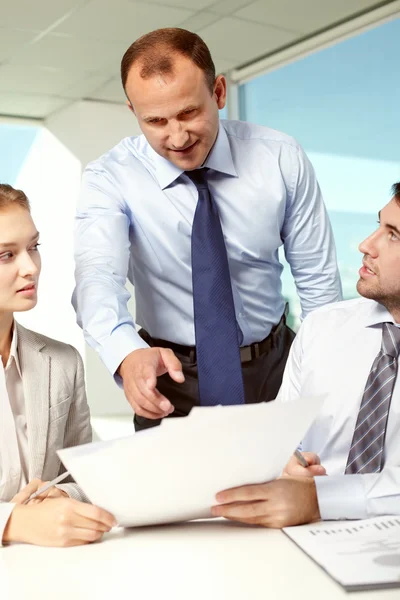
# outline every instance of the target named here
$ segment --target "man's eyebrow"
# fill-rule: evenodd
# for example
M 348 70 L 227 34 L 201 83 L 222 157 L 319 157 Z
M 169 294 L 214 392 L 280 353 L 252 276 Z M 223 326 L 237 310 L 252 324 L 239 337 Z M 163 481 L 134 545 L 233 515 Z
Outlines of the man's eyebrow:
M 200 107 L 196 106 L 198 105 L 188 105 L 188 106 L 182 109 L 178 112 L 178 115 L 189 111 L 195 110 Z
M 386 228 L 394 230 L 396 233 L 400 235 L 400 231 L 398 227 L 394 225 L 388 224 L 390 223 L 385 223 L 384 225 Z
M 396 226 L 389 223 L 382 223 L 380 224 L 389 229 L 390 229 L 394 230 L 400 237 L 400 229 Z M 379 211 L 378 213 L 379 223 L 381 220 L 381 211 Z
M 160 117 L 155 115 L 153 116 L 144 116 L 143 119 L 144 121 L 159 120 L 163 119 L 163 117 Z
M 187 107 L 183 108 L 176 113 L 177 116 L 181 115 L 185 113 L 193 110 L 197 110 L 199 107 L 198 105 L 188 105 Z M 157 116 L 158 115 L 150 116 L 146 116 L 146 115 L 142 117 L 144 121 L 161 120 L 165 119 L 165 117 Z
M 5 243 L 0 243 L 0 248 L 14 248 L 18 246 L 18 244 L 14 242 L 7 242 Z M 40 232 L 36 232 L 31 238 L 29 241 L 30 243 L 38 238 L 40 234 L 38 233 Z

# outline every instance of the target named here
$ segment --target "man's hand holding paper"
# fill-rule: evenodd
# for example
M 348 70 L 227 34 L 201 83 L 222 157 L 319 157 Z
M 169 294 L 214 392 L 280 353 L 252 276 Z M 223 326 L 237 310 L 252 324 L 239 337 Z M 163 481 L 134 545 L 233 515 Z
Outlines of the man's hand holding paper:
M 260 525 L 272 528 L 280 528 L 290 525 L 296 525 L 319 520 L 320 516 L 314 479 L 309 477 L 291 477 L 287 476 L 264 484 L 243 486 L 223 491 L 217 494 L 216 499 L 220 504 L 213 506 L 212 513 L 214 517 L 221 517 L 251 525 Z

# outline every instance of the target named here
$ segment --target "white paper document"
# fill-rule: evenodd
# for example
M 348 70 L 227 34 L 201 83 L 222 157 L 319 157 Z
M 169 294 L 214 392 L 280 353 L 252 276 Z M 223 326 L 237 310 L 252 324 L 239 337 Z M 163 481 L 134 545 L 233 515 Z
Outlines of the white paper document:
M 58 454 L 66 467 L 91 501 L 112 513 L 121 526 L 135 526 L 164 523 L 211 517 L 210 507 L 216 503 L 215 496 L 217 492 L 235 486 L 269 481 L 280 475 L 283 468 L 314 419 L 322 403 L 322 397 L 300 399 L 292 403 L 273 402 L 235 406 L 195 407 L 186 418 L 165 419 L 160 426 L 143 431 L 124 438 L 60 450 Z
M 285 528 L 284 532 L 331 576 L 348 591 L 353 591 L 391 587 L 400 587 L 400 518 L 395 516 L 388 516 L 356 521 L 347 521 L 316 523 L 302 526 Z

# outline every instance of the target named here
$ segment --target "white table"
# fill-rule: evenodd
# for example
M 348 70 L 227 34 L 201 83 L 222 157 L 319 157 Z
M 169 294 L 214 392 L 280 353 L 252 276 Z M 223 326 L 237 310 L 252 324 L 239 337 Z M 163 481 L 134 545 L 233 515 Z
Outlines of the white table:
M 250 527 L 219 520 L 127 530 L 118 529 L 106 535 L 101 543 L 66 549 L 54 549 L 20 545 L 0 548 L 0 600 L 121 600 L 127 598 L 135 600 L 329 600 L 350 597 L 281 531 Z M 400 600 L 400 589 L 354 593 L 349 596 L 355 600 Z

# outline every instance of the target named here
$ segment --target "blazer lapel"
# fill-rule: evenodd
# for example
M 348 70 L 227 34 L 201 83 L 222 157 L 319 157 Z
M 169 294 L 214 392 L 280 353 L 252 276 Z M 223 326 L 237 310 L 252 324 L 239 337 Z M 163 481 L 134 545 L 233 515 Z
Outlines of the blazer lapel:
M 17 324 L 18 334 L 18 353 L 22 375 L 27 424 L 29 460 L 29 480 L 42 477 L 47 445 L 49 414 L 50 366 L 50 357 L 41 351 L 46 346 L 34 333 Z

